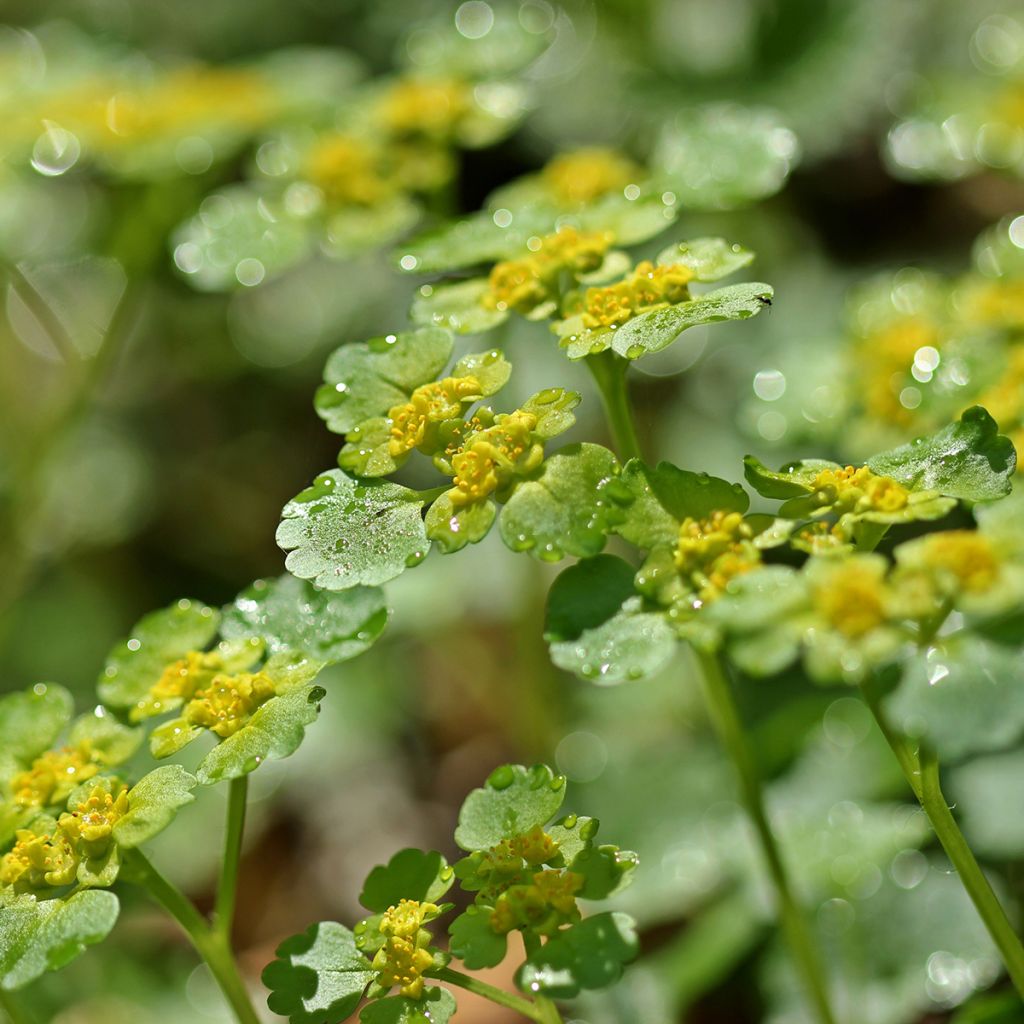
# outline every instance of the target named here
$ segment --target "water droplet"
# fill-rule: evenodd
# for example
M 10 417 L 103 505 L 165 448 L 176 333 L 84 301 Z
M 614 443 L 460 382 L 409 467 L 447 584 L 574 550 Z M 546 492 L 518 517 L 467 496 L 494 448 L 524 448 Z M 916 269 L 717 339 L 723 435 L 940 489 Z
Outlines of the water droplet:
M 487 786 L 496 790 L 503 790 L 509 787 L 513 782 L 515 778 L 515 774 L 511 765 L 504 765 L 497 768 L 491 773 L 486 782 Z

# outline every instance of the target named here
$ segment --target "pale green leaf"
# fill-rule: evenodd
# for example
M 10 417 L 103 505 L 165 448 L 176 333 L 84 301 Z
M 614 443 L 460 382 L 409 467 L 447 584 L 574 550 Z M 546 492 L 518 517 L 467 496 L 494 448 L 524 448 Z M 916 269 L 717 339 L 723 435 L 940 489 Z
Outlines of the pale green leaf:
M 0 698 L 0 756 L 7 756 L 19 762 L 28 762 L 54 745 L 73 714 L 74 703 L 71 694 L 61 686 L 41 683 L 23 691 L 8 694 Z
M 657 263 L 664 265 L 682 264 L 689 268 L 698 282 L 714 282 L 730 275 L 750 264 L 754 258 L 754 253 L 737 244 L 728 242 L 721 238 L 707 237 L 676 243 L 661 251 L 657 257 Z
M 421 288 L 414 299 L 410 311 L 410 319 L 417 324 L 444 327 L 458 334 L 472 334 L 485 332 L 503 323 L 508 317 L 508 312 L 485 305 L 484 300 L 489 291 L 488 278 L 475 278 L 450 284 L 426 285 Z
M 197 784 L 196 778 L 179 765 L 173 764 L 155 768 L 144 776 L 128 793 L 129 808 L 125 815 L 116 822 L 113 829 L 113 838 L 118 845 L 124 848 L 133 848 L 150 839 L 161 831 L 172 821 L 178 810 L 195 799 L 192 791 Z

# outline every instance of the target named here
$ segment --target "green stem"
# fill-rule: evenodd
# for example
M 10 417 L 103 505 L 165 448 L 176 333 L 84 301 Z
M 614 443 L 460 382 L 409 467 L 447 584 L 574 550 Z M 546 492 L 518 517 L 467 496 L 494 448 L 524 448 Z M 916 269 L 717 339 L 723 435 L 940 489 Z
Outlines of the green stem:
M 767 818 L 760 780 L 728 681 L 716 655 L 698 651 L 701 663 L 704 692 L 710 715 L 724 749 L 732 761 L 739 780 L 743 802 L 757 833 L 776 893 L 780 922 L 806 991 L 821 1024 L 834 1024 L 825 977 L 807 921 L 793 893 L 780 850 Z
M 225 938 L 217 931 L 213 929 L 188 898 L 159 872 L 138 849 L 131 851 L 131 863 L 137 881 L 178 923 L 208 967 L 226 999 L 230 1005 L 239 1024 L 259 1024 L 259 1019 Z
M 0 989 L 0 1007 L 6 1015 L 11 1024 L 32 1024 L 32 1018 L 12 993 Z
M 431 974 L 436 978 L 485 998 L 496 1004 L 514 1011 L 540 1024 L 544 1024 L 544 1018 L 540 1016 L 537 1007 L 532 1001 L 491 985 L 458 971 L 448 968 L 444 968 Z
M 641 458 L 641 451 L 636 432 L 628 391 L 626 376 L 629 365 L 628 361 L 609 350 L 584 359 L 596 383 L 601 395 L 609 428 L 619 455 L 624 459 Z
M 1019 995 L 1024 999 L 1024 947 L 962 833 L 941 790 L 940 768 L 935 752 L 923 744 L 916 754 L 908 740 L 889 725 L 876 697 L 865 690 L 865 698 L 883 734 L 893 751 L 911 788 L 929 819 L 933 829 L 991 937 L 1000 952 L 1010 978 Z
M 534 1000 L 535 1018 L 540 1024 L 562 1024 L 562 1019 L 555 1003 L 550 999 L 541 995 L 537 995 Z M 542 950 L 542 942 L 541 937 L 529 930 L 521 931 L 522 940 L 528 958 Z
M 236 900 L 238 876 L 246 811 L 248 777 L 244 775 L 230 781 L 224 850 L 213 916 L 213 927 L 229 947 Z

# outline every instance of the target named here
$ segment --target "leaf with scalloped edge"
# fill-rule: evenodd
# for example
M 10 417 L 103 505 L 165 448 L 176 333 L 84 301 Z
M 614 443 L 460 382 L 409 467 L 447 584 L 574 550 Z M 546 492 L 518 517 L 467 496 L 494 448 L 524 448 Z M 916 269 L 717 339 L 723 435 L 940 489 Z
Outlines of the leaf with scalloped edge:
M 429 548 L 421 512 L 425 499 L 417 492 L 390 482 L 352 479 L 340 470 L 332 470 L 318 476 L 311 487 L 304 490 L 285 506 L 277 533 L 277 543 L 287 552 L 286 567 L 293 574 L 327 590 L 344 590 L 357 585 L 377 585 L 388 581 L 423 559 Z
M 319 922 L 301 933 L 290 937 L 278 946 L 275 959 L 263 970 L 262 981 L 271 991 L 266 1003 L 274 1013 L 287 1017 L 291 1024 L 330 1024 L 344 1020 L 355 1011 L 367 986 L 376 975 L 368 960 L 356 947 L 353 932 L 337 922 Z
M 508 944 L 506 935 L 495 932 L 491 925 L 491 915 L 489 909 L 471 905 L 451 922 L 449 929 L 450 940 L 449 949 L 452 955 L 463 961 L 464 966 L 470 970 L 478 970 L 497 966 L 506 956 Z
M 48 971 L 60 969 L 83 952 L 87 946 L 100 942 L 107 936 L 117 919 L 119 908 L 118 898 L 111 892 L 96 890 L 80 891 L 66 899 L 41 900 L 29 894 L 14 894 L 10 889 L 0 890 L 0 915 L 3 919 L 3 926 L 0 930 L 0 988 L 11 991 L 29 983 Z
M 26 763 L 53 746 L 69 721 L 73 712 L 74 704 L 71 694 L 60 685 L 39 683 L 25 690 L 5 695 L 0 699 L 0 755 Z
M 454 840 L 460 848 L 469 851 L 489 849 L 507 838 L 525 833 L 535 826 L 543 825 L 556 814 L 564 799 L 565 776 L 556 776 L 546 765 L 536 765 L 530 768 L 519 765 L 502 765 L 493 771 L 482 788 L 474 789 L 466 798 L 460 811 Z
M 395 854 L 386 865 L 379 865 L 372 869 L 365 882 L 359 898 L 362 905 L 373 912 L 382 913 L 403 899 L 435 903 L 450 889 L 454 879 L 454 874 L 443 856 L 439 852 L 407 848 Z
M 389 613 L 383 592 L 375 587 L 355 587 L 340 592 L 319 590 L 307 581 L 287 574 L 270 580 L 258 580 L 244 591 L 222 613 L 221 634 L 226 638 L 238 638 L 253 635 L 263 638 L 270 654 L 286 650 L 303 651 L 324 664 L 331 664 L 355 657 L 367 650 L 379 638 L 387 623 Z
M 92 713 L 83 714 L 74 720 L 68 734 L 68 743 L 73 746 L 81 742 L 88 742 L 92 756 L 105 766 L 115 766 L 128 760 L 141 745 L 145 732 L 144 728 L 123 725 L 106 709 L 99 705 Z
M 194 800 L 193 791 L 197 784 L 197 779 L 180 765 L 172 764 L 155 768 L 140 779 L 128 792 L 128 811 L 113 826 L 113 838 L 118 845 L 124 848 L 134 848 L 147 841 L 164 829 L 173 819 L 179 810 Z
M 364 1024 L 446 1024 L 456 1012 L 456 999 L 450 992 L 437 986 L 426 987 L 421 998 L 416 1000 L 401 996 L 392 996 L 370 1002 L 361 1010 L 359 1019 Z
M 674 244 L 659 252 L 656 262 L 661 265 L 681 264 L 689 268 L 698 282 L 714 282 L 730 275 L 750 264 L 755 259 L 755 254 L 739 245 L 717 237 L 704 237 Z
M 489 307 L 483 302 L 489 290 L 489 279 L 480 277 L 448 284 L 424 285 L 413 299 L 409 317 L 415 324 L 440 326 L 459 334 L 483 333 L 508 320 L 509 311 Z
M 438 327 L 426 327 L 413 331 L 373 338 L 366 342 L 348 343 L 336 349 L 328 359 L 324 371 L 324 383 L 317 391 L 314 404 L 317 411 L 332 432 L 347 433 L 366 420 L 385 415 L 391 407 L 405 402 L 416 387 L 437 377 L 443 370 L 451 357 L 453 342 L 449 332 Z
M 129 638 L 118 643 L 111 652 L 97 685 L 100 698 L 104 703 L 117 708 L 130 707 L 146 696 L 169 664 L 181 658 L 190 651 L 204 649 L 217 633 L 220 612 L 197 601 L 182 599 L 167 608 L 148 614 L 133 627 Z

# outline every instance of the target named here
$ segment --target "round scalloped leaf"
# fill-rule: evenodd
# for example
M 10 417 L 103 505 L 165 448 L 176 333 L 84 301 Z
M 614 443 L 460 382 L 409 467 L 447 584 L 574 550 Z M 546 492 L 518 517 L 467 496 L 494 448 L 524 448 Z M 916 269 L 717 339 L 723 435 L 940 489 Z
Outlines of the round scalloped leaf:
M 973 753 L 997 751 L 1011 746 L 1024 734 L 1024 690 L 1020 685 L 1020 654 L 1016 647 L 1005 647 L 976 637 L 966 636 L 961 639 L 952 638 L 946 647 L 935 646 L 907 663 L 900 685 L 886 700 L 886 706 L 894 724 L 907 735 L 928 740 L 942 760 L 954 760 Z
M 514 551 L 527 551 L 545 561 L 557 561 L 566 556 L 587 557 L 600 553 L 605 544 L 607 535 L 625 517 L 623 506 L 631 500 L 631 494 L 618 478 L 618 461 L 612 452 L 598 445 L 583 443 L 567 447 L 545 460 L 539 476 L 518 486 L 502 510 L 499 523 L 502 540 Z
M 425 989 L 420 999 L 415 1000 L 401 996 L 388 997 L 370 1002 L 360 1012 L 360 1021 L 364 1024 L 446 1024 L 456 1012 L 457 1007 L 455 997 L 448 991 L 439 987 L 433 986 Z
M 262 981 L 271 991 L 267 1001 L 269 1007 L 274 1013 L 287 1017 L 291 1024 L 323 1024 L 344 1020 L 354 1012 L 368 984 L 373 980 L 375 973 L 366 957 L 356 948 L 353 933 L 341 924 L 333 922 L 320 922 L 284 941 L 276 950 L 277 959 L 271 962 L 262 972 Z
M 305 727 L 313 722 L 319 714 L 319 702 L 327 694 L 323 688 L 315 685 L 295 688 L 271 699 L 257 710 L 247 724 L 213 748 L 201 762 L 196 773 L 199 782 L 206 785 L 229 779 L 240 777 L 253 771 L 266 760 L 285 758 L 296 750 L 304 738 Z
M 271 654 L 283 651 L 303 651 L 325 665 L 350 659 L 364 652 L 379 638 L 388 621 L 388 610 L 382 590 L 374 587 L 356 587 L 340 592 L 318 590 L 308 582 L 289 574 L 269 580 L 259 580 L 240 594 L 223 612 L 221 634 L 226 638 L 238 638 L 253 635 L 263 638 Z
M 195 600 L 182 599 L 167 608 L 150 613 L 137 623 L 128 639 L 120 642 L 112 650 L 97 685 L 101 701 L 114 707 L 129 707 L 144 697 L 158 680 L 166 667 L 190 651 L 204 649 L 216 634 L 219 622 L 219 612 Z
M 586 630 L 596 628 L 616 614 L 627 600 L 635 594 L 634 578 L 635 570 L 621 558 L 607 553 L 579 561 L 559 574 L 548 592 L 544 637 L 549 643 L 576 639 Z
M 509 312 L 488 307 L 483 301 L 489 290 L 488 278 L 475 278 L 450 284 L 426 285 L 421 288 L 414 299 L 410 311 L 410 318 L 414 323 L 444 327 L 460 334 L 483 333 L 503 323 L 508 318 Z
M 799 147 L 795 136 L 772 111 L 720 104 L 690 110 L 663 128 L 651 159 L 652 172 L 661 187 L 673 190 L 681 207 L 693 209 L 727 209 L 746 204 L 773 194 L 781 188 L 798 156 Z
M 536 765 L 530 768 L 519 765 L 504 765 L 495 769 L 487 779 L 484 787 L 475 789 L 468 795 L 462 806 L 454 839 L 457 845 L 467 851 L 490 849 L 504 839 L 520 835 L 547 822 L 556 814 L 564 799 L 565 778 L 554 774 L 547 765 Z
M 89 743 L 92 754 L 106 766 L 118 765 L 128 760 L 140 746 L 144 737 L 145 728 L 125 726 L 103 707 L 97 707 L 93 713 L 81 715 L 73 722 L 68 735 L 68 741 L 71 746 L 84 741 Z
M 362 905 L 373 912 L 382 913 L 403 899 L 435 903 L 450 889 L 454 879 L 453 872 L 442 855 L 435 851 L 426 852 L 412 847 L 396 853 L 386 865 L 379 865 L 372 869 L 365 882 L 359 898 Z
M 723 238 L 707 237 L 677 243 L 666 248 L 657 256 L 657 263 L 664 265 L 682 264 L 689 268 L 698 282 L 714 282 L 730 275 L 750 264 L 755 258 L 754 253 L 737 244 L 728 242 Z
M 652 468 L 637 460 L 631 460 L 624 468 L 621 481 L 630 488 L 634 499 L 616 532 L 638 547 L 649 549 L 659 545 L 675 546 L 678 540 L 679 525 L 686 518 L 703 519 L 717 511 L 745 512 L 749 506 L 749 498 L 742 486 L 704 473 L 696 473 L 681 469 L 665 461 Z
M 117 844 L 124 848 L 134 848 L 147 841 L 165 828 L 172 820 L 180 808 L 192 802 L 195 798 L 192 791 L 197 785 L 197 779 L 178 764 L 173 764 L 155 768 L 144 776 L 128 793 L 129 810 L 114 824 L 113 837 Z
M 486 909 L 471 905 L 466 911 L 454 919 L 449 928 L 450 941 L 449 950 L 452 955 L 463 961 L 464 966 L 470 970 L 478 970 L 497 966 L 505 957 L 507 950 L 507 935 L 496 933 L 492 927 L 490 912 Z
M 450 332 L 437 327 L 427 327 L 414 331 L 374 338 L 364 342 L 345 344 L 334 351 L 325 364 L 324 383 L 316 392 L 315 407 L 329 429 L 337 433 L 347 433 L 366 420 L 384 415 L 394 406 L 405 402 L 416 387 L 439 376 L 451 357 L 453 343 Z
M 425 516 L 425 526 L 427 537 L 438 544 L 443 553 L 448 554 L 461 549 L 468 544 L 477 543 L 485 537 L 493 525 L 497 512 L 495 503 L 487 499 L 456 507 L 448 492 L 440 496 L 432 503 Z
M 459 359 L 451 371 L 451 376 L 457 377 L 474 376 L 479 384 L 479 396 L 484 397 L 494 395 L 504 387 L 511 375 L 512 367 L 499 349 L 491 349 L 486 351 L 468 354 Z
M 55 684 L 39 683 L 25 690 L 0 697 L 0 752 L 20 762 L 27 762 L 53 746 L 70 719 L 74 708 L 73 698 L 67 690 Z
M 935 490 L 945 496 L 974 501 L 997 499 L 1008 494 L 1016 467 L 1016 452 L 1010 439 L 1000 434 L 995 420 L 980 405 L 965 410 L 958 422 L 949 425 L 935 434 L 871 458 L 866 465 L 875 473 L 888 476 L 915 490 Z
M 558 845 L 559 854 L 563 857 L 566 868 L 572 869 L 576 858 L 592 847 L 594 838 L 599 830 L 599 821 L 595 818 L 570 814 L 557 822 L 546 827 L 545 831 Z
M 78 892 L 66 899 L 40 900 L 29 894 L 14 895 L 9 889 L 0 893 L 0 911 L 4 924 L 0 931 L 0 988 L 7 990 L 16 989 L 34 980 L 47 971 L 60 969 L 83 952 L 86 947 L 102 941 L 110 931 L 118 917 L 119 905 L 117 897 L 111 892 L 92 890 Z
M 423 499 L 417 492 L 393 483 L 374 480 L 354 480 L 340 470 L 332 470 L 318 476 L 312 486 L 303 491 L 285 506 L 277 533 L 277 542 L 287 553 L 286 568 L 295 575 L 327 590 L 344 590 L 360 584 L 372 586 L 386 582 L 422 560 L 429 548 L 421 512 Z
M 633 919 L 624 913 L 613 912 L 595 915 L 557 933 L 542 947 L 531 954 L 516 974 L 516 983 L 523 992 L 540 993 L 555 999 L 570 999 L 584 989 L 602 989 L 618 981 L 625 965 L 637 956 L 639 948 Z
M 772 303 L 773 289 L 764 283 L 745 283 L 729 286 L 698 296 L 691 300 L 638 316 L 628 321 L 612 335 L 611 346 L 615 352 L 629 359 L 636 359 L 661 350 L 673 343 L 683 330 L 698 325 L 751 318 Z
M 623 850 L 613 845 L 595 846 L 591 845 L 578 853 L 572 863 L 572 871 L 582 876 L 583 884 L 578 893 L 579 898 L 590 900 L 604 900 L 628 885 L 639 863 L 636 852 Z

